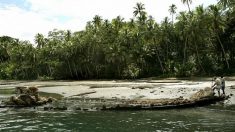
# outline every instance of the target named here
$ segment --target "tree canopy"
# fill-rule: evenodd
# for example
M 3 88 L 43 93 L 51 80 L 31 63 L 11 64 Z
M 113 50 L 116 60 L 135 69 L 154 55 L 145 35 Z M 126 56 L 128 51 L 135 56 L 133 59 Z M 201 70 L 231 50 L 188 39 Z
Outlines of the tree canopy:
M 169 8 L 169 12 L 172 16 L 172 20 L 167 17 L 158 24 L 152 16 L 147 14 L 143 3 L 137 3 L 133 12 L 133 18 L 129 20 L 124 20 L 123 16 L 118 16 L 110 21 L 102 18 L 102 16 L 96 15 L 91 21 L 87 22 L 86 28 L 82 31 L 72 32 L 68 30 L 60 30 L 56 29 L 49 32 L 47 36 L 39 33 L 35 35 L 35 46 L 27 41 L 23 41 L 7 36 L 0 36 L 0 79 L 101 79 L 128 79 L 157 76 L 170 77 L 203 76 L 220 75 L 222 74 L 229 75 L 235 74 L 235 13 L 233 0 L 220 0 L 218 4 L 207 7 L 206 8 L 201 5 L 192 10 L 190 8 L 191 0 L 181 0 L 188 6 L 189 10 L 184 12 L 177 13 L 177 8 L 173 3 Z M 173 19 L 173 15 L 176 15 L 176 20 Z

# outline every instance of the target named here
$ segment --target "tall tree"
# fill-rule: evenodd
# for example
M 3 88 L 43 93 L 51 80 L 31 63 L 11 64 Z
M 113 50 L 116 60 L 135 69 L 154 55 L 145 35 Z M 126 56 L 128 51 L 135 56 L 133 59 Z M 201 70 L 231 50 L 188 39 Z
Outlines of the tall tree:
M 172 26 L 174 22 L 173 23 L 174 19 L 174 15 L 176 12 L 177 7 L 175 6 L 177 5 L 173 4 L 169 7 L 169 11 L 172 16 Z
M 46 43 L 44 38 L 43 34 L 37 33 L 35 37 L 35 43 L 37 44 L 37 48 L 41 48 L 44 47 L 45 43 Z
M 190 7 L 191 2 L 192 4 L 192 0 L 181 0 L 183 4 L 187 4 L 189 12 L 191 12 Z
M 102 19 L 101 16 L 97 15 L 96 15 L 95 16 L 93 19 L 92 23 L 93 23 L 95 27 L 95 31 L 97 31 L 99 27 L 100 27 L 102 23 Z
M 212 24 L 211 24 L 213 32 L 214 32 L 216 39 L 218 42 L 220 46 L 220 47 L 223 57 L 224 58 L 228 69 L 229 69 L 229 64 L 226 53 L 224 47 L 224 46 L 221 40 L 219 35 L 221 31 L 222 32 L 224 28 L 225 23 L 224 25 L 224 19 L 223 21 L 221 11 L 219 7 L 215 5 L 210 5 L 209 8 L 211 14 L 210 14 L 211 16 Z
M 172 21 L 167 17 L 160 23 L 155 22 L 154 17 L 148 16 L 143 3 L 137 3 L 133 11 L 134 18 L 126 21 L 121 16 L 115 17 L 112 21 L 102 20 L 101 16 L 96 15 L 91 21 L 87 22 L 86 28 L 82 31 L 72 32 L 68 30 L 54 30 L 49 32 L 47 37 L 40 34 L 36 34 L 35 39 L 36 47 L 26 41 L 21 41 L 6 36 L 0 37 L 0 79 L 30 79 L 39 77 L 43 77 L 55 79 L 87 79 L 104 78 L 108 79 L 115 78 L 135 78 L 164 75 L 165 76 L 189 76 L 206 74 L 211 75 L 217 74 L 221 70 L 231 73 L 235 72 L 232 66 L 235 65 L 235 13 L 233 4 L 234 0 L 220 0 L 218 4 L 205 8 L 198 6 L 195 10 L 191 10 L 189 6 L 192 0 L 182 0 L 188 7 L 189 11 L 181 12 L 176 17 L 177 21 L 174 20 L 176 7 L 173 3 L 169 8 L 169 11 L 172 16 Z M 221 9 L 221 3 L 225 8 Z
M 135 8 L 134 6 L 134 12 L 133 13 L 135 17 L 137 16 L 141 16 L 141 15 L 144 11 L 145 10 L 144 6 L 145 5 L 141 3 L 137 3 L 136 6 Z
M 147 19 L 147 12 L 146 14 L 144 4 L 140 3 L 138 3 L 137 3 L 135 8 L 134 6 L 134 12 L 133 13 L 136 18 L 137 16 L 137 19 L 140 23 L 141 24 L 143 25 Z

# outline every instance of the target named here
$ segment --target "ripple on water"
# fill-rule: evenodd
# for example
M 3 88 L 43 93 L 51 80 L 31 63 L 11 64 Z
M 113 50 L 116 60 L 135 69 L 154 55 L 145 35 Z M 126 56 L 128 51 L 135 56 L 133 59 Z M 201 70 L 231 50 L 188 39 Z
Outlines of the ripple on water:
M 211 110 L 208 108 L 196 108 L 194 109 L 173 110 L 165 111 L 140 111 L 132 112 L 134 111 L 116 112 L 108 112 L 104 111 L 100 112 L 68 112 L 70 111 L 63 112 L 55 111 L 51 112 L 39 111 L 35 112 L 31 111 L 20 111 L 0 112 L 0 130 L 7 131 L 19 131 L 23 130 L 34 131 L 34 130 L 41 131 L 95 131 L 99 132 L 120 131 L 137 131 L 135 132 L 144 131 L 199 131 L 211 131 L 215 130 L 220 131 L 234 131 L 235 119 L 234 112 L 215 110 Z
M 57 126 L 63 126 L 65 124 L 61 123 L 56 123 Z
M 24 126 L 20 125 L 17 125 L 19 126 L 7 126 L 0 128 L 0 130 L 4 130 L 8 131 L 21 128 Z
M 26 122 L 30 120 L 28 119 L 19 119 L 15 118 L 17 119 L 14 118 L 10 120 L 6 120 L 1 123 L 8 124 L 17 123 Z
M 37 125 L 35 126 L 27 126 L 22 129 L 24 131 L 32 131 L 40 129 L 39 128 L 39 126 Z

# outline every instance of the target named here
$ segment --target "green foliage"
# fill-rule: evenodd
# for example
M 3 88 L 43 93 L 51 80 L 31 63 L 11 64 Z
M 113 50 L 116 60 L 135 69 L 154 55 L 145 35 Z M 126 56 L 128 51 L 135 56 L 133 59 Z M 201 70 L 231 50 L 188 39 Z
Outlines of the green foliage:
M 189 77 L 195 75 L 196 71 L 197 71 L 196 66 L 196 62 L 195 57 L 191 56 L 188 61 L 184 64 L 181 64 L 177 63 L 174 68 L 175 74 L 175 76 L 180 77 Z
M 11 71 L 12 71 L 10 66 L 7 66 L 9 65 L 5 63 L 1 63 L 0 66 L 0 78 L 3 79 L 7 79 L 11 78 Z
M 49 32 L 47 36 L 40 34 L 36 34 L 35 39 L 35 46 L 26 41 L 22 41 L 6 36 L 0 37 L 0 79 L 38 79 L 42 80 L 49 79 L 98 79 L 103 78 L 110 79 L 137 78 L 155 76 L 163 76 L 168 77 L 175 76 L 179 77 L 203 75 L 214 75 L 227 74 L 232 75 L 235 71 L 234 67 L 235 63 L 235 14 L 233 3 L 229 1 L 222 1 L 217 5 L 212 5 L 206 8 L 199 6 L 194 10 L 190 10 L 190 6 L 191 0 L 182 0 L 189 8 L 189 12 L 181 12 L 176 15 L 178 20 L 173 23 L 173 17 L 176 13 L 176 5 L 171 5 L 169 11 L 172 16 L 172 21 L 167 17 L 160 23 L 155 22 L 152 16 L 148 16 L 143 3 L 137 3 L 133 13 L 134 18 L 128 21 L 124 21 L 122 17 L 118 16 L 111 21 L 107 20 L 103 20 L 101 16 L 97 15 L 91 21 L 87 23 L 85 31 L 72 32 L 68 30 L 54 30 Z M 224 8 L 221 8 L 221 3 Z
M 123 77 L 126 78 L 133 78 L 131 79 L 136 78 L 139 76 L 140 72 L 140 68 L 139 68 L 134 64 L 133 63 L 129 65 L 128 66 L 123 72 Z

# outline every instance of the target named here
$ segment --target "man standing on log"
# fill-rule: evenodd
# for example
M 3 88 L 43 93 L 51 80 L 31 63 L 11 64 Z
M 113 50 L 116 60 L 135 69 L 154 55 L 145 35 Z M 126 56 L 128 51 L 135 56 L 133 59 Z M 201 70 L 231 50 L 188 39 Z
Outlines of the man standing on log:
M 220 79 L 215 77 L 214 80 L 215 81 L 212 87 L 213 91 L 216 89 L 218 92 L 219 97 L 220 96 L 221 82 L 221 80 Z
M 221 88 L 223 92 L 223 95 L 225 95 L 225 80 L 223 76 L 221 76 Z

